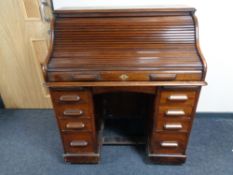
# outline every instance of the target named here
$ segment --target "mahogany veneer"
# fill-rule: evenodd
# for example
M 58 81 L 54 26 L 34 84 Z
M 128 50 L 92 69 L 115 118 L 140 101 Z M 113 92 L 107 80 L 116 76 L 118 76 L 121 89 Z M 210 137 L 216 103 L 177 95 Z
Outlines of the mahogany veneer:
M 52 28 L 52 43 L 47 61 L 43 66 L 47 86 L 49 87 L 64 148 L 64 160 L 73 163 L 98 163 L 100 156 L 100 149 L 102 142 L 103 117 L 101 113 L 101 105 L 112 108 L 111 112 L 120 114 L 129 110 L 135 111 L 132 115 L 136 115 L 135 108 L 141 108 L 147 124 L 146 140 L 148 156 L 152 162 L 159 163 L 174 164 L 186 162 L 186 150 L 200 92 L 201 86 L 205 85 L 206 63 L 199 48 L 197 19 L 194 14 L 195 8 L 156 8 L 154 9 L 129 9 L 95 10 L 56 10 L 54 14 L 55 18 L 51 24 Z M 122 95 L 105 98 L 105 103 L 95 99 L 99 95 L 117 93 L 146 94 L 152 98 L 144 98 L 138 104 L 132 105 L 140 97 L 126 96 L 131 98 L 130 105 L 120 99 Z

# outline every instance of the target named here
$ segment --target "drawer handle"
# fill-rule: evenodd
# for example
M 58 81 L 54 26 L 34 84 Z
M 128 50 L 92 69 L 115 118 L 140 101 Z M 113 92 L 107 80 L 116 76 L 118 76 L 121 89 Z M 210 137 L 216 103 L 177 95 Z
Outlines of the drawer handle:
M 150 76 L 149 76 L 151 81 L 164 81 L 175 80 L 176 78 L 176 74 L 150 74 Z
M 88 142 L 84 140 L 75 140 L 70 142 L 70 146 L 75 147 L 84 147 L 88 145 Z
M 172 123 L 174 124 L 170 123 L 172 124 L 166 124 L 165 123 L 164 128 L 169 130 L 178 129 L 182 129 L 182 127 L 183 127 L 181 123 Z
M 178 142 L 174 141 L 164 141 L 160 143 L 160 146 L 163 147 L 168 147 L 170 148 L 174 147 L 178 147 L 179 146 Z
M 76 81 L 94 81 L 98 80 L 98 76 L 96 75 L 87 75 L 89 74 L 85 75 L 80 75 L 82 74 L 77 75 L 73 74 L 75 75 L 72 75 L 72 79 Z
M 81 122 L 71 122 L 66 124 L 66 128 L 71 129 L 83 129 L 85 126 L 85 124 Z
M 79 116 L 83 115 L 84 112 L 81 110 L 66 110 L 62 113 L 65 115 L 70 116 L 77 116 L 78 115 Z
M 184 101 L 188 100 L 188 96 L 186 95 L 170 95 L 168 98 L 168 100 L 173 101 Z
M 59 100 L 63 102 L 70 102 L 74 101 L 75 102 L 80 101 L 80 96 L 76 95 L 64 95 L 60 97 Z
M 165 114 L 168 116 L 176 116 L 185 115 L 185 112 L 182 110 L 167 110 Z

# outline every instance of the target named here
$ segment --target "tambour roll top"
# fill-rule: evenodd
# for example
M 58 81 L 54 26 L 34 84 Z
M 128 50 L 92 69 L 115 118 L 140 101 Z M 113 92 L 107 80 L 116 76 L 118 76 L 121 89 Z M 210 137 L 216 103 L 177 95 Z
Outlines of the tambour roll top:
M 197 45 L 196 22 L 195 17 L 193 16 L 195 9 L 191 8 L 177 8 L 172 9 L 129 9 L 95 10 L 77 10 L 55 11 L 53 46 L 46 66 L 47 70 L 47 81 L 116 81 L 129 80 L 142 81 L 153 80 L 153 76 L 158 74 L 162 76 L 158 80 L 200 80 L 204 79 L 205 69 L 205 63 L 199 52 Z M 129 73 L 124 77 L 118 77 L 123 73 Z M 169 74 L 171 78 L 166 78 Z

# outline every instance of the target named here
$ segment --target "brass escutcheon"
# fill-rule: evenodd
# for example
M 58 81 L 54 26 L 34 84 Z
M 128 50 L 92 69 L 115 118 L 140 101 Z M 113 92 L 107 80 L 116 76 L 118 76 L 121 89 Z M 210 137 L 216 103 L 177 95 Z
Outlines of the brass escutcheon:
M 120 74 L 120 79 L 122 80 L 126 80 L 130 77 L 126 74 L 122 74 L 121 76 Z

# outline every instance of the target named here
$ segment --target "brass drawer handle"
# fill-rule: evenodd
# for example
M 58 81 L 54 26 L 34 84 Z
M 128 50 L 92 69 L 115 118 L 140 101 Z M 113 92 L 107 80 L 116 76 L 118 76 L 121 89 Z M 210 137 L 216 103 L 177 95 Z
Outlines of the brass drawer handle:
M 62 113 L 67 116 L 79 116 L 83 115 L 84 112 L 81 110 L 66 110 Z
M 70 146 L 75 147 L 84 147 L 88 145 L 88 142 L 84 140 L 75 140 L 70 142 Z
M 181 123 L 173 123 L 169 124 L 165 124 L 164 127 L 164 128 L 169 130 L 178 129 L 182 129 L 182 127 L 183 127 Z
M 85 75 L 79 74 L 73 74 L 72 77 L 73 80 L 78 81 L 94 81 L 98 80 L 98 75 L 88 74 L 90 75 L 86 74 L 87 75 L 83 74 Z
M 81 122 L 71 122 L 66 124 L 66 128 L 71 129 L 83 129 L 85 126 L 85 124 Z
M 185 115 L 185 112 L 182 110 L 167 110 L 165 114 L 167 115 L 165 116 L 176 116 Z
M 80 96 L 76 95 L 64 95 L 60 97 L 59 100 L 63 102 L 70 102 L 74 101 L 75 102 L 80 101 Z
M 176 74 L 150 74 L 150 76 L 149 76 L 151 81 L 169 81 L 177 79 L 176 78 Z
M 174 141 L 164 141 L 160 143 L 160 146 L 163 147 L 170 147 L 168 148 L 178 147 L 179 146 L 178 142 Z
M 186 95 L 170 95 L 168 98 L 168 100 L 173 101 L 184 101 L 188 100 L 188 96 Z

